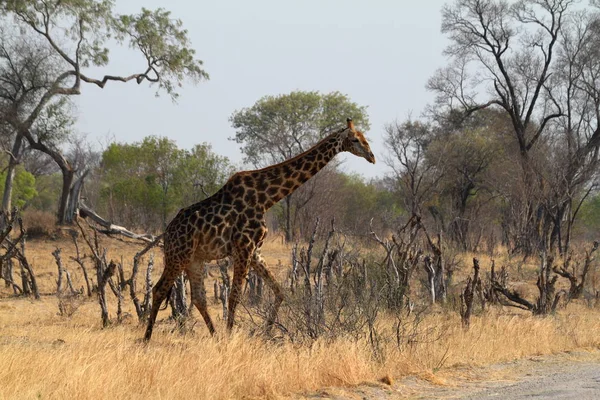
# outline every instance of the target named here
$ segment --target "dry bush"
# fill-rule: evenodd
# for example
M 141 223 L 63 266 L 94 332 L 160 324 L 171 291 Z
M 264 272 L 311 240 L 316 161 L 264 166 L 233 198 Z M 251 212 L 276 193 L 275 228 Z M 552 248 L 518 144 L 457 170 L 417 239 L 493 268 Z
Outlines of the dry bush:
M 85 298 L 81 294 L 77 293 L 71 293 L 58 296 L 58 303 L 59 315 L 64 317 L 71 318 L 83 304 L 85 302 Z
M 34 238 L 41 238 L 54 237 L 56 233 L 56 215 L 50 212 L 33 209 L 27 209 L 21 212 L 24 228 L 27 233 L 27 237 L 31 239 Z

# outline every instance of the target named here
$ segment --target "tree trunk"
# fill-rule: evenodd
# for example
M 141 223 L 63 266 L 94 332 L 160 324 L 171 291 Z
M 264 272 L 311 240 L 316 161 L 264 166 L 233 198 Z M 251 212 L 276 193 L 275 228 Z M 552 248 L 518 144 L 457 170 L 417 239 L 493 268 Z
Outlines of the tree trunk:
M 291 219 L 291 195 L 287 197 L 286 196 L 285 201 L 285 239 L 287 243 L 290 243 L 293 239 Z
M 20 162 L 20 158 L 22 149 L 23 139 L 23 135 L 17 134 L 13 145 L 12 152 L 10 155 L 6 178 L 2 203 L 2 210 L 6 213 L 10 212 L 12 205 L 12 193 L 14 180 L 17 166 Z
M 62 184 L 61 195 L 59 199 L 58 212 L 57 217 L 58 224 L 62 224 L 66 223 L 67 218 L 67 214 L 66 212 L 69 200 L 69 196 L 71 188 L 74 178 L 75 171 L 69 165 L 65 165 L 66 169 L 61 166 L 62 176 Z
M 81 191 L 83 187 L 85 177 L 86 177 L 90 170 L 86 170 L 74 183 L 70 188 L 69 193 L 65 215 L 65 223 L 70 224 L 74 223 L 75 216 L 78 210 L 79 206 L 79 202 Z
M 29 130 L 25 130 L 23 134 L 32 149 L 38 150 L 50 156 L 57 164 L 61 170 L 63 177 L 62 193 L 61 194 L 58 210 L 58 223 L 63 225 L 66 221 L 66 211 L 72 182 L 73 182 L 75 171 L 71 164 L 59 151 L 52 148 L 47 145 L 40 140 L 36 141 Z

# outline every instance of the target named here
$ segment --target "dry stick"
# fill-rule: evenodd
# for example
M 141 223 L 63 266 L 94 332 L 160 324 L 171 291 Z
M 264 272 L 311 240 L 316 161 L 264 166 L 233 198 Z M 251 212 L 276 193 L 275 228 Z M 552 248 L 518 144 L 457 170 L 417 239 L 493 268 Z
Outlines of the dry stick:
M 139 263 L 142 257 L 152 248 L 158 244 L 165 234 L 163 233 L 157 237 L 134 256 L 133 263 L 133 269 L 132 274 L 129 280 L 124 283 L 129 284 L 130 292 L 130 296 L 134 304 L 138 318 L 141 321 L 145 320 L 146 316 L 149 311 L 145 301 L 149 296 L 145 296 L 144 304 L 141 303 L 137 296 L 136 287 L 137 276 L 139 269 Z M 146 283 L 146 293 L 148 293 L 148 271 L 147 270 Z M 150 278 L 149 286 L 152 287 L 151 280 Z M 151 272 L 150 263 L 149 264 L 150 273 Z
M 296 293 L 295 292 L 297 286 L 298 276 L 298 243 L 293 244 L 292 253 L 292 259 L 291 263 L 292 267 L 290 274 L 290 289 L 292 293 Z
M 17 254 L 19 251 L 17 246 L 23 238 L 24 234 L 22 230 L 16 240 L 12 240 L 8 238 L 8 234 L 12 229 L 16 218 L 14 210 L 10 219 L 6 220 L 7 225 L 4 232 L 1 234 L 2 241 L 0 242 L 2 246 L 6 251 L 1 260 L 11 263 L 13 257 L 20 261 Z M 29 279 L 22 264 L 20 264 L 21 276 L 23 289 L 19 288 L 20 294 L 27 295 L 31 293 Z M 13 290 L 15 290 L 15 285 L 13 281 Z M 12 263 L 10 269 L 12 272 Z M 12 281 L 12 277 L 8 277 Z
M 229 298 L 229 294 L 231 289 L 231 284 L 229 276 L 227 270 L 227 262 L 219 263 L 219 269 L 221 274 L 222 282 L 220 286 L 220 292 L 219 297 L 221 301 L 223 310 L 223 319 L 226 321 L 228 317 L 227 308 L 227 299 Z
M 5 281 L 5 286 L 10 288 L 11 284 L 16 295 L 17 293 L 17 286 L 20 293 L 24 293 L 23 292 L 20 287 L 13 282 L 12 277 L 12 264 L 10 261 L 9 252 L 7 251 L 3 257 L 0 257 L 0 270 L 1 276 Z M 0 233 L 0 243 L 3 243 L 5 239 L 10 233 L 12 231 L 16 210 L 13 210 L 11 214 L 7 216 L 3 211 L 0 211 L 0 218 L 3 225 L 3 229 Z
M 537 304 L 533 311 L 536 314 L 544 315 L 555 311 L 556 307 L 561 296 L 561 292 L 555 294 L 555 285 L 559 275 L 554 275 L 551 279 L 550 274 L 554 260 L 552 255 L 546 257 L 544 253 L 541 257 L 540 271 L 538 276 L 537 285 L 540 294 L 538 298 Z
M 151 253 L 150 256 L 146 273 L 146 280 L 145 282 L 146 288 L 144 296 L 143 309 L 145 313 L 148 313 L 150 309 L 150 303 L 152 292 L 152 277 L 151 277 L 154 264 L 154 257 Z
M 374 240 L 381 245 L 384 249 L 386 253 L 383 263 L 387 263 L 388 268 L 393 272 L 396 280 L 396 284 L 400 284 L 400 275 L 398 270 L 395 264 L 393 255 L 392 255 L 394 248 L 393 244 L 386 240 L 382 240 L 375 232 L 372 226 L 373 218 L 369 222 L 370 233 Z
M 40 295 L 39 290 L 34 272 L 25 255 L 25 245 L 26 241 L 25 237 L 25 231 L 23 227 L 22 220 L 18 216 L 17 221 L 19 225 L 21 242 L 21 249 L 16 249 L 16 255 L 18 260 L 21 265 L 27 272 L 33 293 L 35 299 L 40 300 Z
M 84 239 L 93 255 L 96 266 L 96 272 L 98 284 L 98 300 L 101 310 L 101 315 L 103 327 L 107 327 L 110 323 L 107 305 L 106 302 L 106 284 L 109 283 L 111 276 L 113 275 L 117 265 L 112 260 L 105 269 L 106 261 L 106 248 L 101 256 L 100 252 L 97 233 L 94 230 L 94 243 L 91 242 L 80 223 L 78 218 L 76 218 L 76 222 Z
M 83 291 L 83 289 L 80 290 L 82 291 L 78 291 L 74 289 L 72 281 L 70 272 L 69 271 L 65 269 L 65 273 L 67 282 L 69 289 L 72 294 L 81 294 Z
M 310 282 L 311 266 L 311 261 L 313 248 L 315 241 L 317 231 L 319 226 L 320 218 L 316 217 L 315 225 L 309 242 L 308 248 L 306 251 L 306 261 L 303 265 L 305 276 L 305 287 L 310 295 L 312 291 Z
M 491 282 L 493 290 L 502 294 L 509 300 L 514 303 L 506 303 L 506 305 L 530 311 L 534 311 L 535 305 L 527 300 L 521 297 L 516 291 L 508 289 L 505 285 L 495 280 Z
M 99 282 L 99 286 L 98 291 L 99 295 L 98 298 L 101 309 L 101 314 L 103 325 L 103 327 L 107 327 L 110 323 L 108 310 L 106 300 L 106 285 L 114 273 L 116 268 L 116 264 L 111 260 L 108 266 L 104 272 L 98 274 Z
M 246 284 L 243 292 L 249 291 L 250 304 L 255 305 L 259 304 L 262 298 L 263 289 L 264 283 L 263 279 L 256 273 L 257 272 L 253 270 L 249 272 L 249 273 L 246 279 Z
M 73 230 L 71 233 L 72 240 L 73 240 L 76 251 L 76 257 L 71 256 L 70 258 L 77 263 L 80 267 L 82 271 L 86 285 L 87 292 L 87 296 L 90 297 L 92 296 L 92 291 L 87 271 L 84 264 L 84 258 L 81 258 L 77 238 L 77 232 Z
M 318 315 L 317 318 L 320 323 L 324 318 L 324 299 L 325 297 L 323 293 L 323 270 L 324 266 L 325 258 L 329 250 L 329 244 L 331 239 L 335 232 L 334 221 L 332 218 L 331 224 L 331 228 L 326 239 L 323 250 L 319 259 L 316 269 L 315 279 L 316 281 L 316 293 L 317 311 Z
M 10 214 L 11 215 L 6 216 L 4 212 L 0 212 L 0 215 L 4 221 L 5 225 L 5 226 L 4 230 L 0 233 L 0 243 L 3 243 L 10 233 L 12 231 L 14 223 L 16 219 L 17 212 L 16 209 L 13 209 Z
M 465 288 L 463 292 L 460 297 L 461 299 L 461 317 L 463 325 L 467 329 L 470 325 L 470 318 L 472 313 L 472 309 L 476 288 L 479 283 L 479 273 L 480 269 L 479 265 L 479 261 L 477 258 L 473 258 L 473 265 L 474 273 L 473 278 L 469 277 Z
M 63 273 L 64 269 L 62 263 L 61 256 L 61 249 L 57 247 L 52 253 L 55 259 L 58 268 L 57 289 L 57 296 L 61 296 L 63 289 Z
M 570 287 L 568 295 L 568 301 L 579 298 L 583 292 L 585 282 L 591 266 L 594 260 L 593 253 L 597 252 L 600 242 L 595 241 L 592 248 L 588 251 L 584 251 L 586 255 L 583 269 L 579 278 L 576 275 L 575 267 L 573 267 L 573 272 L 569 272 L 569 267 L 572 260 L 570 255 L 567 257 L 561 267 L 555 266 L 553 268 L 553 272 L 569 280 L 570 284 Z
M 182 273 L 176 278 L 175 283 L 171 292 L 171 296 L 170 301 L 172 313 L 172 317 L 178 320 L 180 327 L 182 327 L 183 319 L 189 316 L 189 311 L 187 307 L 186 290 L 186 276 Z
M 119 279 L 117 286 L 117 319 L 119 323 L 122 323 L 123 319 L 123 315 L 122 308 L 123 298 L 122 289 L 124 284 L 126 284 L 120 279 L 123 275 L 122 269 L 122 264 L 119 264 L 119 272 L 120 274 L 118 279 Z
M 11 277 L 8 279 L 12 280 L 12 268 L 8 268 L 11 266 L 9 264 L 5 262 L 6 261 L 1 258 L 0 259 L 0 277 L 4 279 L 5 281 L 5 287 L 8 287 L 7 288 L 11 286 L 8 281 L 5 277 L 6 276 Z
M 10 275 L 7 274 L 2 277 L 5 281 L 8 286 L 12 286 L 14 294 L 18 295 L 19 294 L 24 294 L 23 289 L 17 284 L 12 280 L 12 273 L 11 271 Z M 8 260 L 5 260 L 7 264 L 11 264 L 11 259 L 6 259 Z M 12 267 L 11 270 L 12 271 Z

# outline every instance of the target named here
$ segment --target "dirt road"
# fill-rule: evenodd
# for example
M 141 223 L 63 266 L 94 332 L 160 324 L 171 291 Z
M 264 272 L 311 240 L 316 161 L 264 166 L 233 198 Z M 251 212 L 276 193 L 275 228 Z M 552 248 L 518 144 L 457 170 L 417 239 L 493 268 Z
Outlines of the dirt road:
M 345 389 L 335 388 L 326 389 L 301 398 L 342 400 L 353 399 L 461 399 L 467 400 L 492 399 L 510 400 L 515 399 L 530 399 L 543 400 L 550 399 L 561 400 L 565 399 L 594 400 L 600 399 L 600 351 L 581 352 L 541 357 L 535 357 L 479 368 L 466 367 L 449 369 L 447 372 L 434 375 L 418 377 L 408 377 L 389 386 L 382 384 L 366 384 L 358 387 Z
M 533 398 L 543 400 L 549 399 L 574 400 L 600 399 L 600 363 L 583 363 L 578 365 L 564 366 L 556 366 L 544 372 L 543 375 L 529 376 L 518 382 L 511 384 L 501 384 L 496 387 L 483 390 L 457 397 L 461 399 L 485 399 L 489 398 L 506 399 L 528 399 Z

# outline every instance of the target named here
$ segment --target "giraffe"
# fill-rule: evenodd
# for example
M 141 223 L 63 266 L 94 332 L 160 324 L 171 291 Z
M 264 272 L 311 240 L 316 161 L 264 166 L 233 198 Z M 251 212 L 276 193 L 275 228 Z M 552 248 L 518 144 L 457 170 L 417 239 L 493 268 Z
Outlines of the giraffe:
M 375 158 L 364 135 L 355 129 L 352 119 L 347 118 L 347 127 L 333 132 L 308 150 L 284 162 L 261 169 L 235 173 L 222 188 L 209 198 L 180 210 L 167 227 L 164 234 L 164 271 L 153 289 L 152 306 L 144 339 L 149 341 L 160 306 L 166 298 L 176 279 L 182 272 L 186 273 L 190 282 L 192 302 L 198 309 L 212 335 L 216 332 L 208 311 L 204 281 L 206 262 L 229 257 L 233 260 L 233 279 L 228 301 L 227 328 L 229 332 L 233 328 L 236 307 L 239 302 L 243 281 L 251 267 L 273 291 L 275 300 L 267 321 L 268 328 L 273 324 L 284 297 L 281 287 L 273 277 L 259 251 L 268 232 L 264 217 L 267 210 L 294 191 L 323 168 L 336 154 L 346 151 L 363 158 L 374 164 Z

